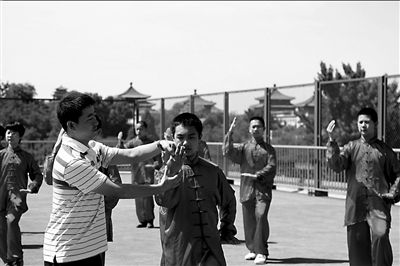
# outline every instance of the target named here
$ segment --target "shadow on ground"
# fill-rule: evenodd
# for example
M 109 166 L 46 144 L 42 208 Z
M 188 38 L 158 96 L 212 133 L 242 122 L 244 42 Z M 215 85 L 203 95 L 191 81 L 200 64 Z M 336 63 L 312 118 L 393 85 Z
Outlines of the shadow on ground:
M 22 249 L 39 249 L 43 248 L 43 245 L 41 244 L 25 244 L 21 246 L 24 248 Z
M 340 263 L 345 263 L 349 261 L 347 260 L 328 259 L 308 258 L 295 257 L 293 258 L 284 258 L 280 259 L 268 258 L 267 263 L 270 264 L 321 264 Z
M 33 235 L 44 234 L 44 232 L 21 232 L 22 235 Z
M 222 245 L 240 245 L 246 242 L 245 241 L 245 240 L 238 239 L 239 243 L 237 244 L 230 244 L 225 242 L 221 242 Z M 277 244 L 277 242 L 272 241 L 268 241 L 268 244 Z

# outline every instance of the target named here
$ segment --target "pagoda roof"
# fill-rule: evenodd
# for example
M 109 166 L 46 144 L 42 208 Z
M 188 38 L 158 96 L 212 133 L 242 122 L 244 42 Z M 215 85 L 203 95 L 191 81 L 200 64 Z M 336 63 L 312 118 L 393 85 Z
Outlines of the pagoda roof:
M 138 102 L 137 103 L 139 108 L 150 108 L 154 106 L 155 105 L 157 104 L 150 102 L 146 100 L 138 100 Z
M 271 100 L 290 100 L 288 101 L 295 99 L 295 97 L 289 96 L 282 93 L 277 89 L 273 89 L 271 93 Z M 264 96 L 258 96 L 260 97 L 256 97 L 255 99 L 263 102 L 264 100 Z
M 146 99 L 150 97 L 150 95 L 146 95 L 139 92 L 135 89 L 133 87 L 131 81 L 129 89 L 123 93 L 117 96 L 123 98 L 127 100 L 131 100 Z
M 194 95 L 193 93 L 195 104 L 195 105 L 204 106 L 213 106 L 217 103 L 215 102 L 206 100 L 199 95 L 197 94 L 197 90 L 194 90 Z M 181 102 L 184 104 L 188 104 L 190 100 L 190 96 Z
M 196 96 L 195 94 L 194 99 L 196 105 L 205 106 L 213 106 L 217 103 L 210 101 L 208 101 L 201 97 L 197 95 Z M 182 102 L 185 104 L 189 103 L 190 98 L 189 98 L 185 100 Z
M 295 106 L 300 107 L 306 107 L 304 106 L 314 107 L 315 102 L 314 101 L 314 95 L 312 95 L 312 96 L 305 100 L 301 102 L 294 104 Z

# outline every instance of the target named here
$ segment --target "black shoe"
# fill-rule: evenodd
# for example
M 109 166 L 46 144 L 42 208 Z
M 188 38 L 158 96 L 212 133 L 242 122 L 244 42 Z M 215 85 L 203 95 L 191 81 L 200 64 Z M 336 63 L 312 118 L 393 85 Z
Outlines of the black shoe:
M 153 222 L 149 222 L 147 225 L 147 228 L 154 228 L 154 226 Z
M 5 265 L 8 266 L 23 266 L 23 259 L 21 258 L 17 258 L 17 259 L 11 262 L 6 263 Z
M 141 223 L 136 226 L 138 228 L 145 228 L 147 224 L 148 223 Z

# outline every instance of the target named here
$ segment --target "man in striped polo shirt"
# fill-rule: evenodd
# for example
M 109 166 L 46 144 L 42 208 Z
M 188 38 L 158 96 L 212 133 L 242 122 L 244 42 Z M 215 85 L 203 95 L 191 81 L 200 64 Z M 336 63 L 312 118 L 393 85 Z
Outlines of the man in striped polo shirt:
M 109 165 L 139 162 L 153 157 L 164 150 L 172 154 L 175 160 L 182 161 L 182 148 L 164 140 L 144 145 L 131 149 L 119 149 L 106 146 L 93 140 L 97 133 L 98 123 L 94 106 L 95 102 L 90 96 L 77 92 L 71 92 L 60 101 L 57 107 L 57 117 L 66 133 L 62 138 L 62 144 L 56 156 L 53 168 L 53 203 L 49 222 L 44 235 L 44 265 L 84 265 L 103 266 L 102 258 L 107 247 L 104 201 L 104 196 L 117 196 L 121 198 L 130 198 L 143 197 L 159 193 L 175 187 L 180 183 L 180 174 L 170 178 L 164 175 L 163 180 L 160 184 L 141 185 L 125 184 L 117 184 L 108 179 L 106 175 L 98 170 L 101 166 L 105 167 Z

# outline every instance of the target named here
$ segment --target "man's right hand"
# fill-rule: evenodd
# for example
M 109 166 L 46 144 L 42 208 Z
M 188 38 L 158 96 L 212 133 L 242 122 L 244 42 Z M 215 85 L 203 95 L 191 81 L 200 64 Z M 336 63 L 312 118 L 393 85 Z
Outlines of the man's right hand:
M 332 133 L 335 127 L 335 120 L 331 120 L 327 127 L 326 131 L 327 131 L 329 137 L 329 141 L 333 141 L 334 140 L 332 136 Z
M 118 141 L 121 141 L 123 137 L 123 133 L 124 132 L 120 131 L 117 136 Z
M 178 144 L 175 148 L 174 152 L 169 154 L 169 158 L 166 164 L 167 170 L 168 171 L 166 171 L 168 175 L 174 175 L 178 173 L 181 169 L 182 165 L 185 163 L 186 157 L 185 150 L 185 146 Z
M 228 131 L 228 133 L 232 133 L 232 132 L 236 125 L 236 118 L 235 116 L 232 122 Z

